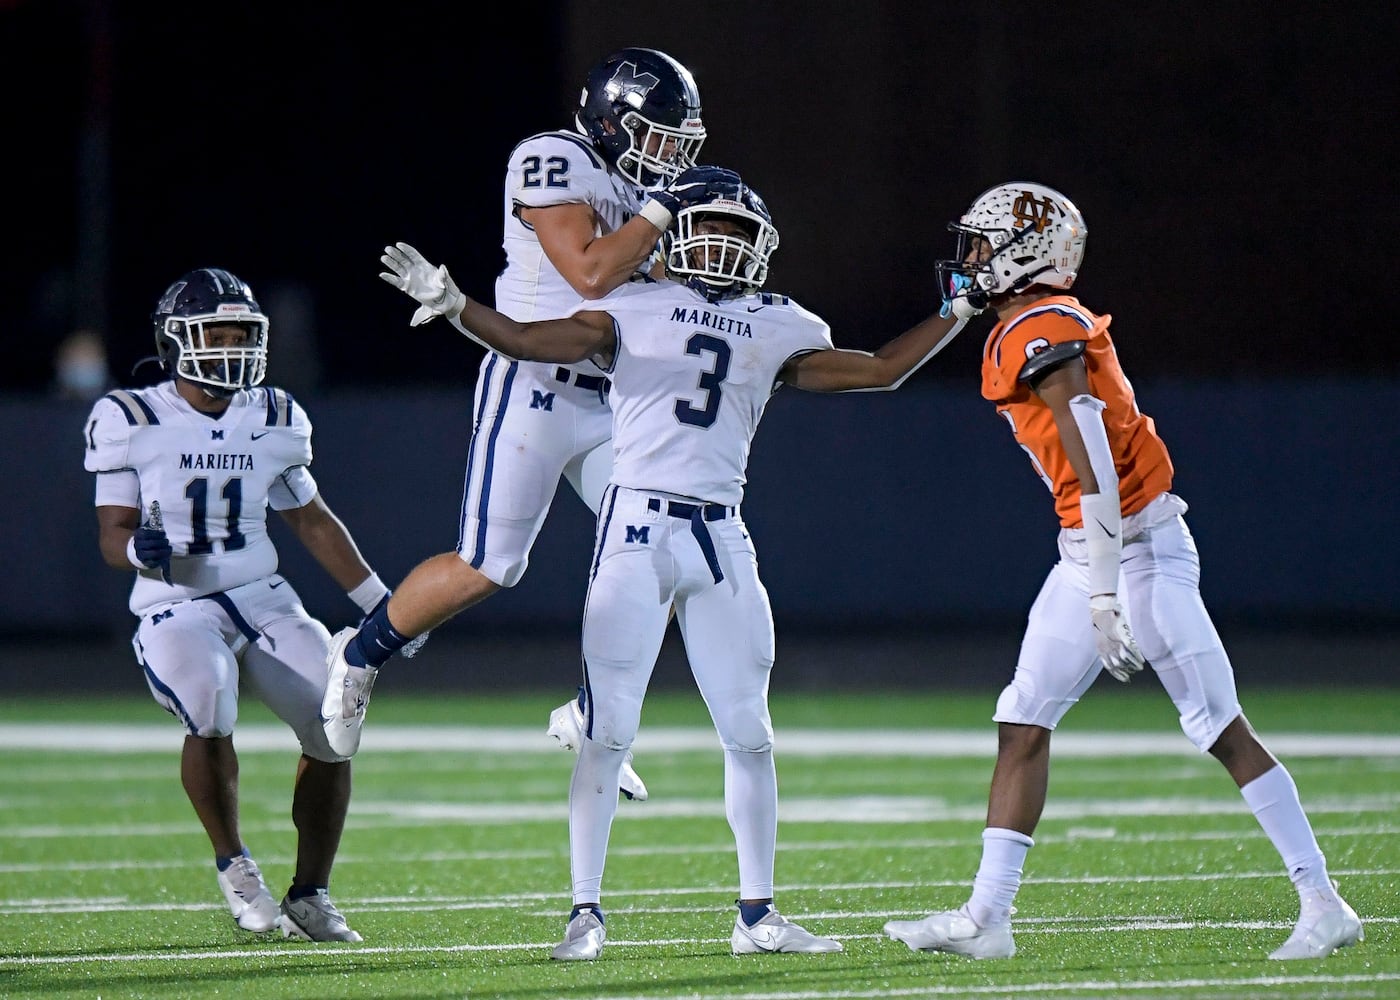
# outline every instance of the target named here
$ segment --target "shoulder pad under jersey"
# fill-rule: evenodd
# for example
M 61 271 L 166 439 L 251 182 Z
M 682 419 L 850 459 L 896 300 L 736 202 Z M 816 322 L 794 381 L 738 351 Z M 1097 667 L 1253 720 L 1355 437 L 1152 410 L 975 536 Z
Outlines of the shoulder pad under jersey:
M 88 420 L 84 426 L 85 452 L 84 468 L 92 472 L 109 472 L 128 468 L 128 453 L 131 436 L 142 427 L 158 425 L 159 421 L 154 410 L 144 398 L 140 390 L 115 389 L 108 392 L 94 403 Z
M 1087 343 L 1083 340 L 1074 340 L 1038 348 L 1035 354 L 1028 359 L 1017 374 L 1018 381 L 1025 382 L 1034 387 L 1037 382 L 1061 364 L 1084 353 Z

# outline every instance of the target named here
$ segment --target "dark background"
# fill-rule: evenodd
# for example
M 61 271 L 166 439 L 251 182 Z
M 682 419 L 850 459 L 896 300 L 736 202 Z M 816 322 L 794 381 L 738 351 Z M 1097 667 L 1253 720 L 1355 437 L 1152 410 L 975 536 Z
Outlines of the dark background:
M 711 2 L 651 9 L 600 3 L 535 2 L 509 32 L 489 28 L 463 4 L 202 3 L 0 0 L 7 167 L 7 264 L 0 272 L 0 324 L 20 356 L 0 370 L 3 388 L 43 388 L 55 341 L 75 327 L 94 327 L 107 340 L 119 381 L 151 346 L 147 315 L 162 289 L 186 269 L 215 264 L 247 278 L 277 321 L 270 378 L 290 387 L 457 384 L 472 380 L 477 349 L 434 327 L 409 332 L 410 303 L 376 278 L 381 245 L 404 239 L 450 267 L 464 289 L 488 297 L 500 262 L 501 181 L 508 150 L 530 132 L 568 125 L 586 69 L 616 46 L 660 46 L 693 68 L 711 135 L 703 158 L 734 166 L 766 197 L 783 239 L 768 283 L 829 319 L 838 345 L 873 347 L 924 315 L 936 301 L 931 262 L 952 249 L 945 226 L 989 185 L 1029 178 L 1060 188 L 1084 210 L 1091 236 L 1078 293 L 1091 308 L 1109 312 L 1131 373 L 1144 375 L 1400 374 L 1400 341 L 1388 316 L 1398 81 L 1391 42 L 1400 18 L 1388 5 L 1145 4 Z M 923 378 L 971 378 L 978 342 L 969 335 Z
M 51 398 L 55 345 L 80 327 L 103 338 L 117 383 L 146 384 L 157 369 L 130 370 L 153 346 L 148 314 L 164 287 L 190 268 L 222 265 L 250 281 L 273 322 L 268 382 L 292 389 L 316 422 L 316 479 L 391 585 L 422 558 L 453 546 L 478 349 L 440 324 L 408 328 L 413 303 L 377 279 L 382 245 L 408 240 L 488 302 L 500 264 L 503 166 L 514 143 L 539 130 L 569 126 L 583 76 L 606 53 L 629 44 L 663 48 L 694 70 L 710 135 L 701 158 L 737 168 L 766 198 L 782 237 L 768 284 L 830 320 L 838 346 L 874 348 L 936 307 L 933 262 L 953 249 L 946 227 L 987 186 L 1031 179 L 1059 188 L 1083 209 L 1091 236 L 1077 293 L 1089 308 L 1112 314 L 1114 340 L 1143 405 L 1167 438 L 1205 565 L 1202 590 L 1246 677 L 1314 678 L 1321 661 L 1335 680 L 1392 680 L 1400 634 L 1400 541 L 1392 530 L 1400 493 L 1400 337 L 1390 316 L 1396 192 L 1397 12 L 1295 4 L 747 3 L 730 0 L 660 8 L 546 1 L 508 14 L 515 31 L 491 30 L 469 5 L 191 4 L 105 0 L 0 0 L 6 256 L 0 271 L 0 328 L 10 353 L 0 371 L 0 452 L 12 507 L 0 544 L 0 683 L 11 689 L 67 683 L 131 685 L 129 579 L 100 565 L 78 434 L 88 403 Z M 1054 555 L 1054 517 L 1042 487 L 978 390 L 979 329 L 972 328 L 898 393 L 828 399 L 780 392 L 755 443 L 744 515 L 755 533 L 779 631 L 780 658 L 812 683 L 1005 681 L 1029 604 Z M 427 682 L 572 682 L 591 530 L 588 512 L 563 487 L 523 583 L 442 627 L 409 674 Z M 283 533 L 283 566 L 313 612 L 337 629 L 353 609 Z M 500 648 L 462 646 L 493 635 Z

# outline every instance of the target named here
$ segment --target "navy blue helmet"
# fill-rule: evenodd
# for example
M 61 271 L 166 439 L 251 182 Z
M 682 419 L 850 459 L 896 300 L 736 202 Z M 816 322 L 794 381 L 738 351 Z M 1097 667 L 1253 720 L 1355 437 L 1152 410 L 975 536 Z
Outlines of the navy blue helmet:
M 763 198 L 736 175 L 733 189 L 725 191 L 713 200 L 680 209 L 672 228 L 663 237 L 667 268 L 670 273 L 684 276 L 688 284 L 712 300 L 757 292 L 766 283 L 771 255 L 779 245 L 779 237 Z M 714 222 L 731 222 L 724 233 L 715 231 Z
M 700 95 L 689 69 L 659 50 L 633 47 L 612 54 L 590 71 L 584 84 L 575 120 L 578 131 L 588 137 L 605 160 L 627 179 L 647 188 L 663 185 L 694 164 L 706 133 L 701 117 Z
M 268 322 L 247 283 L 227 270 L 206 267 L 185 274 L 166 289 L 152 315 L 157 356 L 167 376 L 197 383 L 213 396 L 223 396 L 261 384 L 266 373 Z M 238 324 L 248 332 L 241 346 L 211 345 L 206 329 L 220 324 Z

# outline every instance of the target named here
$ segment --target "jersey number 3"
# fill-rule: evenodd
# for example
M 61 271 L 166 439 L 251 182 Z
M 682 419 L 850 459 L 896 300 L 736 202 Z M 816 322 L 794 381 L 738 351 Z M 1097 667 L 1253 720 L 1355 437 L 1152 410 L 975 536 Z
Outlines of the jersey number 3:
M 705 394 L 704 406 L 700 408 L 693 406 L 691 402 L 683 398 L 677 400 L 674 407 L 675 416 L 681 423 L 706 429 L 716 421 L 722 394 L 721 386 L 727 375 L 732 355 L 732 349 L 726 341 L 708 334 L 695 333 L 686 342 L 686 354 L 697 357 L 705 353 L 713 355 L 713 363 L 709 370 L 700 374 L 697 385 Z

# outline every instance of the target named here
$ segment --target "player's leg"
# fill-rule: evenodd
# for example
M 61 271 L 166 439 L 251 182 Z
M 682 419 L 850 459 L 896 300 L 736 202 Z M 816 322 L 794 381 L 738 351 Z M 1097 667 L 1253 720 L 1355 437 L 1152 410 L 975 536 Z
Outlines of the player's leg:
M 998 725 L 998 754 L 989 792 L 987 822 L 982 834 L 982 854 L 968 899 L 960 908 L 932 914 L 920 920 L 887 922 L 884 931 L 913 949 L 947 951 L 979 958 L 1006 958 L 1016 952 L 1010 919 L 1035 831 L 1047 797 L 1051 731 L 1096 679 L 1101 669 L 1096 657 L 1082 568 L 1064 560 L 1052 569 L 1031 609 L 1012 680 L 998 698 L 994 718 Z
M 255 584 L 231 593 L 258 630 L 258 637 L 243 654 L 242 666 L 245 688 L 294 730 L 303 752 L 296 765 L 291 816 L 297 832 L 296 864 L 289 887 L 280 905 L 284 935 L 319 941 L 361 941 L 331 900 L 329 891 L 333 866 L 342 835 L 351 795 L 351 763 L 330 749 L 320 716 L 324 664 L 329 644 L 327 629 L 307 614 L 289 583 L 270 591 Z
M 582 628 L 582 649 L 588 700 L 583 739 L 569 788 L 570 848 L 573 907 L 564 941 L 552 952 L 553 959 L 596 959 L 603 945 L 601 887 L 611 827 L 618 805 L 619 772 L 639 728 L 642 704 L 666 628 L 672 581 L 658 576 L 659 568 L 671 564 L 665 556 L 667 524 L 637 501 L 639 495 L 628 491 L 611 491 L 603 503 L 611 506 L 608 516 L 600 517 L 593 574 L 590 580 Z M 617 493 L 624 494 L 620 503 L 613 503 Z
M 1360 921 L 1337 892 L 1290 773 L 1261 742 L 1240 709 L 1232 666 L 1199 592 L 1199 558 L 1187 525 L 1178 517 L 1154 526 L 1125 548 L 1124 569 L 1130 619 L 1144 654 L 1178 708 L 1182 730 L 1200 750 L 1208 751 L 1223 764 L 1281 858 L 1300 898 L 1300 917 L 1290 939 L 1270 956 L 1278 959 L 1326 957 L 1337 948 L 1357 943 L 1365 937 Z
M 769 596 L 758 574 L 754 546 L 742 521 L 733 516 L 704 525 L 724 576 L 718 583 L 694 536 L 676 547 L 684 554 L 685 583 L 677 599 L 677 618 L 694 678 L 716 728 L 723 752 L 726 815 L 736 842 L 739 883 L 738 911 L 731 933 L 731 950 L 736 954 L 788 952 L 819 953 L 842 951 L 840 943 L 814 934 L 780 914 L 774 903 L 778 794 L 768 693 L 775 656 L 775 638 Z M 691 533 L 687 524 L 681 536 Z
M 596 516 L 604 492 L 610 481 L 612 468 L 611 427 L 611 411 L 604 406 L 592 405 L 597 401 L 583 401 L 577 405 L 577 423 L 580 441 L 587 443 L 565 466 L 564 477 Z M 562 749 L 577 753 L 582 748 L 588 690 L 585 685 L 580 685 L 575 696 L 551 711 L 546 732 Z M 633 752 L 628 749 L 619 777 L 619 788 L 628 800 L 645 801 L 650 793 L 633 766 Z
M 257 865 L 241 839 L 238 802 L 239 770 L 232 735 L 237 717 L 239 667 L 230 644 L 243 641 L 230 620 L 218 606 L 209 601 L 187 601 L 143 618 L 133 644 L 155 701 L 181 721 L 186 732 L 181 759 L 181 784 L 213 847 L 218 882 L 236 922 L 243 929 L 262 933 L 276 927 L 277 909 Z
M 379 669 L 395 652 L 414 650 L 429 630 L 495 593 L 498 588 L 514 586 L 527 570 L 530 550 L 543 525 L 565 465 L 574 451 L 573 417 L 569 407 L 541 385 L 535 366 L 521 365 L 490 354 L 485 357 L 476 389 L 476 418 L 467 460 L 458 546 L 454 552 L 438 554 L 420 563 L 358 627 L 343 629 L 333 637 L 328 656 L 322 711 L 331 747 L 346 758 L 356 752 L 369 699 Z

